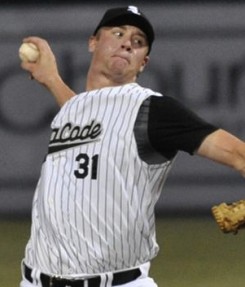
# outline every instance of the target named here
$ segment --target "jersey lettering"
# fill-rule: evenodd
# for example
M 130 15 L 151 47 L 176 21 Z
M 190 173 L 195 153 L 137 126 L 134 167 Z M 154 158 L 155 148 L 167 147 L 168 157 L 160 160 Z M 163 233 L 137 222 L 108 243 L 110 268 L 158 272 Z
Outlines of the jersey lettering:
M 50 141 L 50 145 L 60 143 L 69 142 L 73 142 L 77 140 L 83 141 L 89 139 L 95 139 L 101 134 L 102 130 L 101 124 L 97 123 L 93 120 L 90 124 L 86 125 L 83 127 L 78 126 L 74 126 L 72 123 L 68 123 L 62 127 L 58 129 L 57 128 L 52 130 L 51 138 Z
M 82 127 L 68 122 L 63 126 L 59 128 L 53 128 L 51 136 L 49 146 L 48 154 L 75 147 L 81 145 L 87 144 L 94 143 L 100 140 L 100 136 L 102 132 L 102 124 L 93 120 L 88 124 Z

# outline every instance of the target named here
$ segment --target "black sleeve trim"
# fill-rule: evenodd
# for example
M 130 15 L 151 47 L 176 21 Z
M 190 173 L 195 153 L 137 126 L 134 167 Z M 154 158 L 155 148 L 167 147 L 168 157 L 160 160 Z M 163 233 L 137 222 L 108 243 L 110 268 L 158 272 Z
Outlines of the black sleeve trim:
M 205 137 L 218 129 L 213 125 L 208 123 L 199 117 L 193 112 L 175 99 L 167 96 L 159 97 L 155 96 L 151 96 L 150 102 L 149 117 L 148 133 L 151 144 L 156 150 L 168 158 L 172 157 L 180 150 L 193 154 L 199 147 Z

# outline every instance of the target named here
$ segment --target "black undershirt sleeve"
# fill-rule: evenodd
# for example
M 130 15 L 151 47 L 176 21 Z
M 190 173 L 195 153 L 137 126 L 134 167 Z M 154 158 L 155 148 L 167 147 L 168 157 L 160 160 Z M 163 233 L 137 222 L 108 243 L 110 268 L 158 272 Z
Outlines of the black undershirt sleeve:
M 170 159 L 180 150 L 193 154 L 199 147 L 206 136 L 219 129 L 213 125 L 206 122 L 175 99 L 167 96 L 160 97 L 156 96 L 151 96 L 150 98 L 148 126 L 148 134 L 149 140 L 153 148 L 158 152 Z

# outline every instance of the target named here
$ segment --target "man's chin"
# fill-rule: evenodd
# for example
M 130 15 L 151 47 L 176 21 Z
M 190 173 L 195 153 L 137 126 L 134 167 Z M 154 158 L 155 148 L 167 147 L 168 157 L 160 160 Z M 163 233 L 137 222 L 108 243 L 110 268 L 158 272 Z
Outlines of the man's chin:
M 116 59 L 115 57 L 111 67 L 113 71 L 117 71 L 120 72 L 120 71 L 124 72 L 126 68 L 127 69 L 129 65 L 129 64 L 127 60 L 119 57 L 116 57 Z

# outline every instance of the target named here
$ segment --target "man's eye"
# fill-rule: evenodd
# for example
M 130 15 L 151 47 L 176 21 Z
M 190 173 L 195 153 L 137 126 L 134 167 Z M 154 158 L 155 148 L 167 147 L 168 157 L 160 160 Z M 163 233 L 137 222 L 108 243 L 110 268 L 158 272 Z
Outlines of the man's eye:
M 146 45 L 146 41 L 144 39 L 140 38 L 135 38 L 133 41 L 134 45 L 140 47 L 142 47 Z
M 134 39 L 134 43 L 140 45 L 142 45 L 142 40 L 140 39 Z
M 115 31 L 117 32 L 114 32 L 114 35 L 117 37 L 122 37 L 123 33 L 119 31 Z

